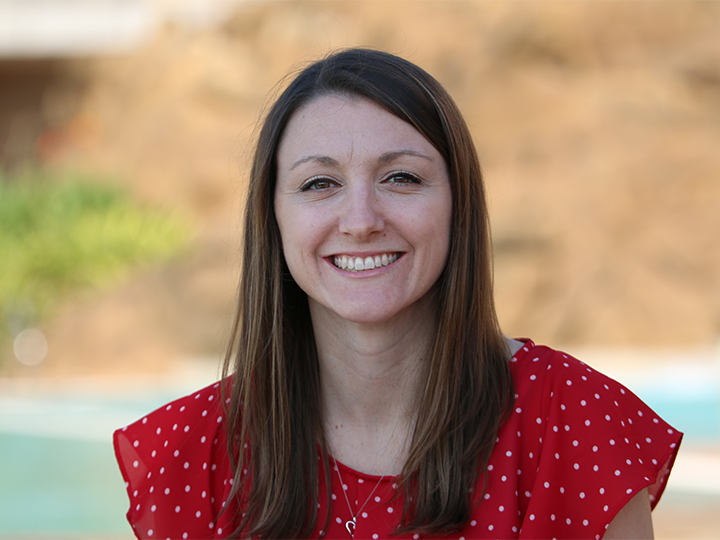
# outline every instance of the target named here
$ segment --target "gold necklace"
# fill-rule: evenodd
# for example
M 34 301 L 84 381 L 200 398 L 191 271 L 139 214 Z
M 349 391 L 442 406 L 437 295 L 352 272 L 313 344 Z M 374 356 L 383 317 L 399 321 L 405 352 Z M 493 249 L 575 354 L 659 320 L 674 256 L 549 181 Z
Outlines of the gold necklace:
M 335 464 L 335 468 L 338 474 L 339 479 L 341 483 L 341 487 L 352 519 L 345 521 L 345 528 L 353 539 L 355 530 L 357 517 L 362 511 L 373 495 L 386 475 L 382 475 L 368 497 L 355 515 L 351 507 L 340 471 L 337 461 L 333 456 Z

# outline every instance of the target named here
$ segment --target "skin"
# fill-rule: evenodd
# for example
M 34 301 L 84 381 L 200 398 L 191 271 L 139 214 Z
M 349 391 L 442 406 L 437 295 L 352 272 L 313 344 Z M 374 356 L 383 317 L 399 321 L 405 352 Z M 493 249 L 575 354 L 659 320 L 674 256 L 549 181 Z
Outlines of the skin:
M 286 262 L 295 281 L 307 293 L 320 364 L 325 431 L 333 457 L 358 471 L 379 475 L 399 475 L 407 456 L 408 440 L 413 427 L 423 365 L 435 330 L 437 309 L 433 288 L 446 263 L 449 245 L 452 199 L 446 164 L 435 148 L 413 127 L 366 99 L 329 95 L 316 98 L 295 113 L 286 128 L 277 156 L 278 173 L 274 204 Z M 605 538 L 652 538 L 647 489 L 631 500 L 618 514 L 606 532 Z M 332 263 L 336 256 L 362 257 L 397 253 L 399 259 L 386 266 L 363 272 L 349 272 Z M 508 347 L 513 355 L 523 343 L 508 339 Z

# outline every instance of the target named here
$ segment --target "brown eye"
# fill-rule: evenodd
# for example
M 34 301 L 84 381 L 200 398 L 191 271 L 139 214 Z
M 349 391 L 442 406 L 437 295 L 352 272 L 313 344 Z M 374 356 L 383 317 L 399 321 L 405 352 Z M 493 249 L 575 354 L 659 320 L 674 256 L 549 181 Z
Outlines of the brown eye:
M 302 185 L 301 190 L 303 192 L 310 190 L 323 190 L 328 189 L 334 186 L 335 182 L 329 178 L 323 177 L 316 177 L 310 179 Z
M 406 172 L 399 172 L 391 174 L 384 181 L 397 184 L 417 184 L 421 183 L 419 178 L 413 174 Z

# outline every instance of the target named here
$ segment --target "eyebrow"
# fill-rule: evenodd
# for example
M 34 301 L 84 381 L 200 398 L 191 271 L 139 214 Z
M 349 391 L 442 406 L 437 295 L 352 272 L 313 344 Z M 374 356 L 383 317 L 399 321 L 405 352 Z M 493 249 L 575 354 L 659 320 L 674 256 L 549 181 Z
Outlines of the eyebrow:
M 403 149 L 401 150 L 393 151 L 384 153 L 378 158 L 378 162 L 382 164 L 390 163 L 402 156 L 410 155 L 428 160 L 433 161 L 432 157 L 410 149 Z M 300 165 L 311 161 L 335 167 L 339 166 L 339 162 L 332 157 L 316 154 L 302 157 L 293 163 L 289 170 L 292 170 Z
M 292 170 L 301 164 L 306 163 L 312 161 L 321 163 L 326 165 L 333 166 L 339 166 L 339 162 L 331 157 L 317 154 L 303 157 L 299 159 L 293 163 L 289 170 Z
M 393 151 L 382 154 L 378 160 L 378 162 L 382 164 L 386 164 L 391 162 L 400 157 L 408 155 L 422 158 L 433 162 L 433 158 L 427 155 L 413 150 L 407 149 L 401 149 L 403 150 Z

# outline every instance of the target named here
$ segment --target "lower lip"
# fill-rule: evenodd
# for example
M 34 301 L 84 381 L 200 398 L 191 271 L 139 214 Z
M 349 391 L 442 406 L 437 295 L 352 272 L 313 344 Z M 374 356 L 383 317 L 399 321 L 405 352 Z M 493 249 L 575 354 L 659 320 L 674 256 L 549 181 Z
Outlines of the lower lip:
M 333 257 L 325 258 L 326 262 L 336 271 L 341 273 L 342 275 L 352 277 L 370 277 L 378 275 L 392 268 L 400 261 L 404 258 L 405 253 L 400 253 L 397 259 L 392 263 L 388 265 L 368 270 L 358 271 L 354 271 L 344 270 L 336 266 L 332 261 Z

